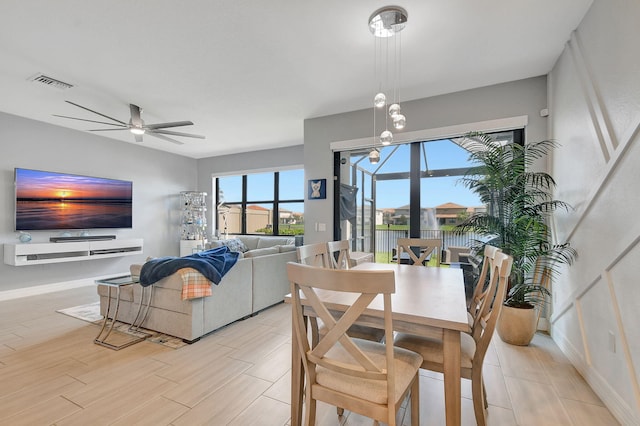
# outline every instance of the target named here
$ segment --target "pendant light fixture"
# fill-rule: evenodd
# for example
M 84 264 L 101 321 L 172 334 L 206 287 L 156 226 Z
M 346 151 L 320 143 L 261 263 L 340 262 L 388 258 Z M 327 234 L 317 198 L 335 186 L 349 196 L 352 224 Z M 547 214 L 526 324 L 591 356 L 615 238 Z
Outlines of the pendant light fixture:
M 399 90 L 399 86 L 401 66 L 401 44 L 400 33 L 404 28 L 407 22 L 407 11 L 399 6 L 386 6 L 375 11 L 369 18 L 369 28 L 374 37 L 376 79 L 379 87 L 374 99 L 374 139 L 373 147 L 369 155 L 369 159 L 372 164 L 379 162 L 380 154 L 376 147 L 378 139 L 383 146 L 390 145 L 393 140 L 393 134 L 387 126 L 390 119 L 395 130 L 402 130 L 406 124 L 406 118 L 401 112 Z M 376 110 L 384 108 L 385 129 L 378 137 L 376 126 Z M 390 101 L 391 105 L 386 109 Z

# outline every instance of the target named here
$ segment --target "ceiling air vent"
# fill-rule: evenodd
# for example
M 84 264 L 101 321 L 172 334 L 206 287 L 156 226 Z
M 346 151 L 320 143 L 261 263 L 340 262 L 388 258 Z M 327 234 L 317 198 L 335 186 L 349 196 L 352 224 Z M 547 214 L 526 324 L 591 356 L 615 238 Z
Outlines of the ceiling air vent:
M 57 89 L 62 90 L 68 89 L 73 87 L 73 85 L 39 73 L 35 75 L 28 78 L 27 80 L 30 81 L 40 83 Z

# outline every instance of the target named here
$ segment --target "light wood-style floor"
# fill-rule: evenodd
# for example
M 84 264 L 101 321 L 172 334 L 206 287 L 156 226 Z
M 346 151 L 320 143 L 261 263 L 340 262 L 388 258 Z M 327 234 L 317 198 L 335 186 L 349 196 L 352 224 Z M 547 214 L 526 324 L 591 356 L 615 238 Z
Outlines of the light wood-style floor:
M 98 326 L 55 312 L 59 309 L 97 301 L 96 288 L 90 286 L 76 289 L 0 302 L 0 425 L 282 425 L 289 425 L 290 347 L 290 305 L 280 304 L 246 320 L 235 323 L 209 335 L 192 345 L 175 350 L 147 341 L 116 351 L 93 344 Z M 618 424 L 601 402 L 547 335 L 539 334 L 530 347 L 517 347 L 504 344 L 496 336 L 485 363 L 485 377 L 489 406 L 488 425 L 613 425 Z M 424 370 L 421 379 L 421 425 L 444 425 L 442 377 Z M 370 420 L 349 412 L 339 419 L 333 407 L 320 404 L 318 425 L 371 425 Z M 462 425 L 474 425 L 470 383 L 463 381 Z M 410 419 L 403 418 L 403 424 L 410 425 Z

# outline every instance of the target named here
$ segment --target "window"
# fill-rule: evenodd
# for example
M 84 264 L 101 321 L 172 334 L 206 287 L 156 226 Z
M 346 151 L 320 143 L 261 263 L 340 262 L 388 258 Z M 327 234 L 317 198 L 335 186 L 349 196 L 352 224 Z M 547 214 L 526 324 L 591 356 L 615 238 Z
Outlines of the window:
M 216 177 L 217 198 L 216 204 L 217 230 L 219 234 L 259 234 L 282 235 L 296 235 L 304 233 L 304 169 L 297 169 L 285 171 Z

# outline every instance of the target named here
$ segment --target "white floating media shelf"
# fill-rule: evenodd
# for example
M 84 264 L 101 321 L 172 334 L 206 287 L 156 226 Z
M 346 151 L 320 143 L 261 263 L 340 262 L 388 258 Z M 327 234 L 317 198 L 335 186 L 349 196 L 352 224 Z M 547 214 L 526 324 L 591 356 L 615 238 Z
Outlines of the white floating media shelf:
M 143 239 L 114 239 L 110 240 L 82 241 L 50 243 L 30 243 L 4 244 L 4 264 L 19 266 L 65 262 L 96 259 L 143 254 Z

